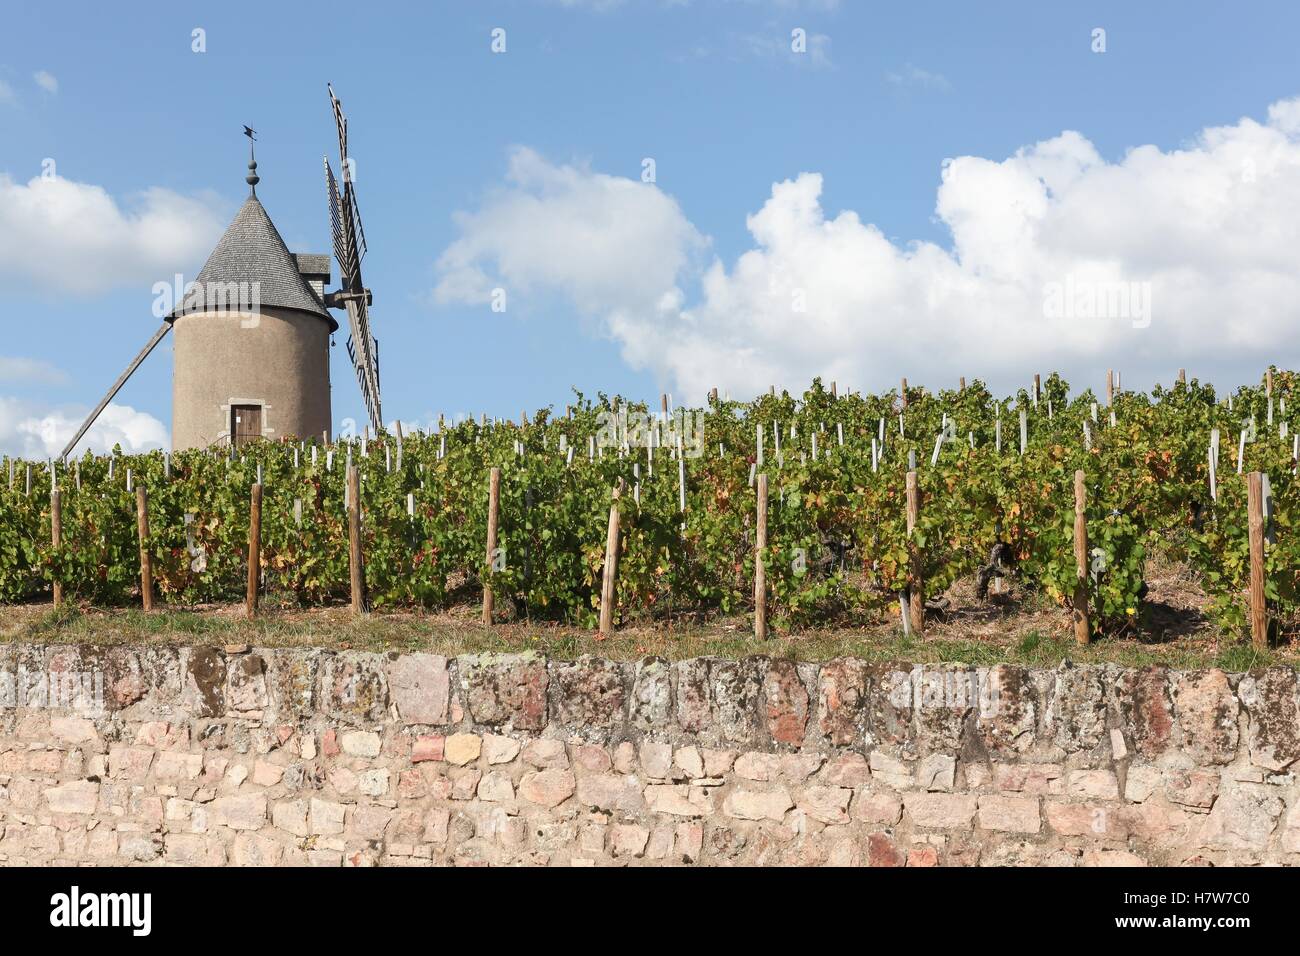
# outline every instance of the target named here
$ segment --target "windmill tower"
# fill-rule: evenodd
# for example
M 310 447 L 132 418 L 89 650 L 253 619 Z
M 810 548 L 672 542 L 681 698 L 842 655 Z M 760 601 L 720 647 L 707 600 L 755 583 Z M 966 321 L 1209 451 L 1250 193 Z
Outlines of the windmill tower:
M 329 309 L 346 310 L 350 328 L 348 348 L 372 427 L 378 432 L 382 422 L 379 386 L 378 343 L 370 331 L 368 310 L 373 297 L 362 281 L 360 266 L 366 251 L 347 150 L 347 124 L 337 97 L 329 90 L 339 140 L 343 182 L 341 190 L 326 159 L 325 166 L 334 250 L 340 269 L 340 289 L 326 293 L 331 271 L 330 254 L 290 253 L 255 192 L 260 179 L 252 149 L 254 130 L 244 127 L 250 140 L 249 195 L 185 296 L 83 424 L 61 456 L 65 460 L 110 401 L 168 332 L 175 330 L 172 441 L 175 450 L 225 445 L 237 446 L 260 439 L 309 438 L 329 434 L 331 426 L 330 337 L 339 328 Z
M 168 318 L 174 332 L 173 408 L 172 437 L 175 450 L 230 443 L 238 446 L 256 439 L 317 436 L 328 433 L 331 422 L 329 367 L 330 336 L 339 326 L 326 309 L 323 290 L 331 275 L 329 254 L 291 254 L 257 196 L 256 160 L 251 160 L 247 180 L 251 191 L 179 307 Z

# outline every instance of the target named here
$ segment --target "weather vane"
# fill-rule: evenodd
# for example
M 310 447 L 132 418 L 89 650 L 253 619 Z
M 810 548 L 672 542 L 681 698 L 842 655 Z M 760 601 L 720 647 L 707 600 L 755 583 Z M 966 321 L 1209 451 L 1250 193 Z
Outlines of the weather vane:
M 255 188 L 261 178 L 256 173 L 257 165 L 255 160 L 254 147 L 256 131 L 246 125 L 243 126 L 244 134 L 250 139 L 250 162 L 248 166 L 249 172 L 246 178 L 246 182 L 250 185 L 252 193 L 255 196 Z

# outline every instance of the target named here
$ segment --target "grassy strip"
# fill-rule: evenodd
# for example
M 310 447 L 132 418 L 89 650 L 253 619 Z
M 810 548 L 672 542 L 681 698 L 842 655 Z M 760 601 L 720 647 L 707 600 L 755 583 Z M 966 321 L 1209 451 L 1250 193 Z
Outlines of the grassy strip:
M 534 650 L 562 660 L 587 654 L 628 661 L 651 655 L 674 659 L 711 655 L 730 658 L 759 654 L 814 662 L 844 655 L 885 662 L 993 664 L 998 662 L 1052 668 L 1064 660 L 1138 667 L 1160 664 L 1180 669 L 1215 667 L 1238 671 L 1274 664 L 1298 664 L 1300 656 L 1291 644 L 1260 655 L 1246 643 L 1202 635 L 1157 642 L 1138 639 L 1105 639 L 1082 648 L 1074 644 L 1066 626 L 1057 631 L 1039 626 L 1018 630 L 1013 624 L 976 636 L 961 635 L 954 629 L 936 628 L 921 639 L 904 636 L 897 628 L 812 630 L 755 642 L 744 619 L 673 629 L 631 627 L 601 641 L 593 632 L 553 624 L 513 623 L 486 628 L 471 615 L 374 613 L 357 620 L 344 608 L 314 610 L 307 612 L 271 611 L 251 622 L 236 607 L 197 610 L 163 609 L 147 615 L 137 610 L 104 610 L 68 607 L 56 612 L 47 606 L 0 607 L 0 641 L 63 644 L 252 645 L 266 647 L 318 647 L 372 651 L 430 652 L 448 655 Z

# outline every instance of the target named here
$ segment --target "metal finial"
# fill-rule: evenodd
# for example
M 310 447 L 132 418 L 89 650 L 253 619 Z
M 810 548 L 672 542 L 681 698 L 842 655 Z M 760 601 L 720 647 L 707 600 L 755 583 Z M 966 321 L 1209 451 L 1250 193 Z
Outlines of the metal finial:
M 260 182 L 260 178 L 257 173 L 257 165 L 254 152 L 255 130 L 246 125 L 244 127 L 244 134 L 250 139 L 250 162 L 248 166 L 249 173 L 246 177 L 246 181 L 250 186 L 252 195 L 256 194 L 255 186 Z

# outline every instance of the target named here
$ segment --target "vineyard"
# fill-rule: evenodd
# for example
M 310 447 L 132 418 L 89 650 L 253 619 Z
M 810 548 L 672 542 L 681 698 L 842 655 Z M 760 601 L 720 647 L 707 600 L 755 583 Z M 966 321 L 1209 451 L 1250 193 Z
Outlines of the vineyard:
M 1131 634 L 1142 610 L 1148 554 L 1170 554 L 1199 572 L 1214 623 L 1231 635 L 1251 629 L 1249 473 L 1263 475 L 1263 588 L 1271 637 L 1282 641 L 1296 634 L 1300 570 L 1293 396 L 1300 385 L 1294 373 L 1270 370 L 1266 381 L 1221 396 L 1195 380 L 1144 392 L 1076 393 L 1056 374 L 1014 396 L 997 399 L 980 383 L 937 392 L 907 387 L 881 394 L 836 394 L 817 381 L 801 396 L 771 393 L 746 404 L 711 397 L 705 408 L 683 410 L 580 395 L 562 416 L 543 409 L 516 422 L 475 420 L 333 442 L 289 441 L 175 454 L 86 456 L 66 463 L 7 461 L 7 482 L 0 478 L 0 602 L 49 601 L 57 585 L 63 600 L 104 607 L 140 605 L 142 554 L 161 602 L 181 606 L 244 600 L 249 577 L 251 501 L 260 495 L 259 563 L 253 588 L 301 608 L 345 602 L 352 597 L 348 469 L 358 474 L 359 549 L 366 602 L 372 608 L 442 608 L 479 601 L 488 583 L 497 612 L 594 628 L 600 623 L 607 542 L 618 542 L 607 611 L 612 626 L 765 613 L 779 629 L 851 625 L 944 612 L 943 595 L 955 581 L 973 579 L 980 600 L 1008 581 L 1064 608 L 1086 602 L 1091 635 Z M 1076 555 L 1076 474 L 1081 470 L 1087 547 Z M 499 499 L 489 528 L 491 470 L 499 469 Z M 909 532 L 909 482 L 915 487 Z

